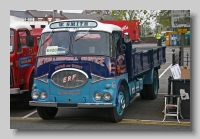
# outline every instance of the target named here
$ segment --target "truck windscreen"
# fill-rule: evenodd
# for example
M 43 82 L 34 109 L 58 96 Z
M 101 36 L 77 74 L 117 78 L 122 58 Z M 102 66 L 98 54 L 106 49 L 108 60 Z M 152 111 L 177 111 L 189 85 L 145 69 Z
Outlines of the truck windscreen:
M 69 43 L 70 37 L 69 32 L 63 31 L 64 32 L 58 31 L 60 32 L 54 32 L 50 34 L 52 35 L 49 35 L 49 32 L 45 33 L 44 32 L 41 36 L 41 40 L 40 43 L 41 45 L 39 51 L 38 56 L 51 55 L 65 55 L 69 50 Z
M 94 31 L 78 31 L 76 32 L 75 32 L 73 40 L 74 40 L 73 43 L 72 53 L 76 55 L 105 55 L 109 56 L 110 50 L 110 34 L 106 32 Z

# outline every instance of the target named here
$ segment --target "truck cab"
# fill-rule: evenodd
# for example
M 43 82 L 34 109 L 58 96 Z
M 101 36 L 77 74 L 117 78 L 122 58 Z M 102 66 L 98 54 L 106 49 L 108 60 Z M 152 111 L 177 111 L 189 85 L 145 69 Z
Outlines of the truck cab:
M 44 29 L 41 35 L 40 46 L 36 60 L 32 97 L 33 101 L 28 102 L 32 106 L 36 106 L 38 114 L 42 119 L 47 120 L 53 119 L 56 115 L 59 108 L 105 108 L 109 109 L 110 118 L 112 122 L 118 122 L 122 120 L 124 113 L 126 107 L 131 103 L 131 99 L 144 88 L 147 89 L 143 84 L 148 84 L 149 94 L 146 90 L 142 92 L 142 98 L 156 99 L 158 91 L 158 70 L 160 67 L 161 62 L 164 58 L 165 49 L 162 47 L 144 52 L 133 52 L 131 40 L 129 34 L 122 34 L 122 30 L 120 27 L 113 24 L 107 24 L 99 22 L 95 20 L 85 19 L 75 19 L 73 20 L 64 20 L 52 22 L 47 26 Z
M 22 100 L 24 107 L 28 109 L 32 108 L 34 108 L 29 105 L 29 101 L 32 100 L 31 95 L 31 90 L 33 82 L 33 78 L 35 59 L 37 54 L 38 48 L 37 39 L 40 35 L 39 34 L 34 36 L 33 35 L 31 26 L 17 18 L 11 16 L 10 19 L 10 97 L 13 98 L 22 98 Z

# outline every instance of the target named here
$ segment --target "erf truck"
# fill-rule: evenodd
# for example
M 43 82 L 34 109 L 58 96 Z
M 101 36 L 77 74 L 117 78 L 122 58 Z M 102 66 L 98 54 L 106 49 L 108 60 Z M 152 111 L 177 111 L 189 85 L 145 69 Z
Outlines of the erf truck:
M 29 105 L 29 101 L 32 100 L 31 93 L 32 89 L 34 68 L 35 64 L 35 60 L 37 55 L 38 47 L 37 41 L 37 37 L 39 37 L 42 31 L 42 29 L 38 29 L 32 30 L 31 26 L 15 17 L 11 16 L 10 17 L 10 98 L 22 98 L 22 100 L 24 107 L 28 109 L 33 108 L 35 108 Z M 26 42 L 26 37 L 29 37 L 29 42 Z
M 118 122 L 122 120 L 126 108 L 137 93 L 140 93 L 141 99 L 149 99 L 153 100 L 157 97 L 159 85 L 158 71 L 162 64 L 166 63 L 165 48 L 167 47 L 158 47 L 154 49 L 150 49 L 145 51 L 136 52 L 132 52 L 132 45 L 129 36 L 125 34 L 123 39 L 122 36 L 122 29 L 118 26 L 110 24 L 106 24 L 93 20 L 87 20 L 75 19 L 73 20 L 68 20 L 56 21 L 51 23 L 45 27 L 41 35 L 40 46 L 36 60 L 33 89 L 31 94 L 33 101 L 28 102 L 32 106 L 36 106 L 38 114 L 42 119 L 47 120 L 55 118 L 58 108 L 104 108 L 109 109 L 110 118 L 112 122 Z M 63 34 L 66 46 L 63 46 L 55 43 Z
M 136 42 L 138 42 L 140 37 L 140 24 L 139 20 L 134 20 L 130 21 L 124 20 L 103 20 L 99 22 L 110 24 L 113 24 L 118 26 L 121 27 L 123 33 L 127 33 L 126 32 L 130 35 L 129 36 L 133 43 Z

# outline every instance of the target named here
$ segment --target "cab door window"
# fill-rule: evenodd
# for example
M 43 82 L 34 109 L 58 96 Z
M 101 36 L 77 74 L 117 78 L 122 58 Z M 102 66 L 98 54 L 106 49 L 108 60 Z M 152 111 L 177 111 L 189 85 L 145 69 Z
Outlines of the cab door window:
M 23 30 L 24 31 L 18 31 L 18 37 L 19 35 L 18 40 L 18 47 L 17 48 L 18 52 L 20 52 L 22 47 L 26 47 L 26 40 L 27 32 Z
M 122 46 L 121 37 L 120 33 L 116 32 L 113 34 L 114 36 L 113 35 L 114 39 L 114 45 L 116 48 L 117 53 L 120 53 L 118 54 L 122 53 Z

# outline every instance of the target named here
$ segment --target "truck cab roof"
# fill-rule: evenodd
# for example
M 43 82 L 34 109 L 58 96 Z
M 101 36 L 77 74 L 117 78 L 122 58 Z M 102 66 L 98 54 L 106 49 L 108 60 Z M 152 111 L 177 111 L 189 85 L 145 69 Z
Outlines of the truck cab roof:
M 110 24 L 108 24 L 102 23 L 96 20 L 86 19 L 74 19 L 70 20 L 63 20 L 52 22 L 47 26 L 44 29 L 42 33 L 47 32 L 51 32 L 52 30 L 56 31 L 60 31 L 67 30 L 67 28 L 70 28 L 69 32 L 70 31 L 74 32 L 72 31 L 83 30 L 90 30 L 88 29 L 92 30 L 105 31 L 111 33 L 113 31 L 122 31 L 120 27 L 116 25 Z M 56 23 L 60 23 L 62 22 L 96 22 L 97 24 L 96 26 L 91 28 L 92 27 L 82 27 L 78 26 L 73 28 L 71 27 L 64 27 L 66 26 L 62 27 L 54 28 L 55 29 L 51 28 L 51 25 Z M 80 28 L 78 29 L 73 29 L 75 28 Z
M 32 27 L 21 19 L 13 16 L 10 16 L 10 28 L 15 29 L 17 30 L 22 28 L 26 28 L 30 30 L 32 30 Z

